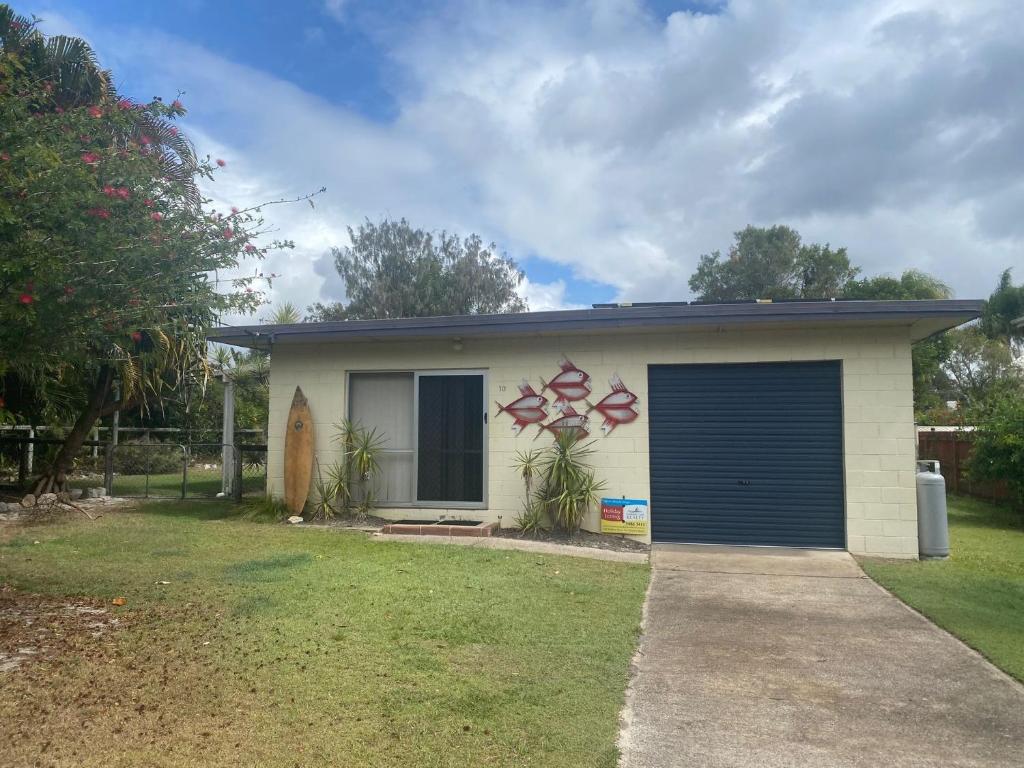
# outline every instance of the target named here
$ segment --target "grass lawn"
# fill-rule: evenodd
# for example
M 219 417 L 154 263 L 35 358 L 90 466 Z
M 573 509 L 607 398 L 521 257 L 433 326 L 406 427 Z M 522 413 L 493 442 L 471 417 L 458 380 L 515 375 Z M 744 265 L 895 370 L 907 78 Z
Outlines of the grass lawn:
M 905 562 L 863 559 L 860 564 L 871 577 L 939 625 L 956 635 L 1013 676 L 1024 681 L 1024 529 L 1018 516 L 1006 508 L 969 499 L 950 496 L 948 502 L 951 549 L 951 558 L 946 561 Z
M 222 490 L 222 474 L 219 468 L 211 470 L 190 466 L 188 474 L 187 497 L 213 498 Z M 168 473 L 156 473 L 148 476 L 148 493 L 151 498 L 180 498 L 182 489 L 182 471 Z M 147 475 L 115 474 L 113 480 L 112 496 L 141 497 L 147 492 Z M 242 480 L 243 494 L 263 496 L 266 479 L 260 474 L 244 474 Z M 102 477 L 95 477 L 88 479 L 71 479 L 70 486 L 79 488 L 103 485 Z
M 9 586 L 0 596 L 0 645 L 15 623 L 14 600 L 64 601 L 68 595 L 95 598 L 119 619 L 118 627 L 100 634 L 51 631 L 55 649 L 0 675 L 0 763 L 17 765 L 131 766 L 230 765 L 267 766 L 615 766 L 619 714 L 649 573 L 645 566 L 472 548 L 372 542 L 364 534 L 245 522 L 225 503 L 152 502 L 132 512 L 109 512 L 94 523 L 74 514 L 56 523 L 0 528 L 0 580 Z M 128 599 L 123 609 L 109 605 L 116 595 Z

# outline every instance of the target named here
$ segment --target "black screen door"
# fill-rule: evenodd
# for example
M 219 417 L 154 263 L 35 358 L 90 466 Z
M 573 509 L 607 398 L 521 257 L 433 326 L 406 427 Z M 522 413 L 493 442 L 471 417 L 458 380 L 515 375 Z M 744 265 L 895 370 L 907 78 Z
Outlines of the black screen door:
M 484 479 L 484 433 L 483 376 L 479 374 L 420 374 L 418 378 L 418 433 L 417 500 L 422 501 L 445 502 L 483 502 Z

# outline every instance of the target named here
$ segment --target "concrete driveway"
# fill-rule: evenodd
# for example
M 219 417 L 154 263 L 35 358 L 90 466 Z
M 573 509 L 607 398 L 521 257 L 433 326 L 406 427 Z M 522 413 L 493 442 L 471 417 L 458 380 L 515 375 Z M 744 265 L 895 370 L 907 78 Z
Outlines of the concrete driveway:
M 621 744 L 624 768 L 827 766 L 1024 766 L 1024 688 L 870 581 L 847 553 L 673 545 L 655 545 L 652 555 L 653 575 L 644 636 L 627 699 Z

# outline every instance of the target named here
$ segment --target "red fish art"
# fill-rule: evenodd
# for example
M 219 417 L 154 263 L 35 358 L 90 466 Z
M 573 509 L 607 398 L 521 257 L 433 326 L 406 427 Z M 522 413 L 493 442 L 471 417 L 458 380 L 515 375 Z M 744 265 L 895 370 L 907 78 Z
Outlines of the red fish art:
M 612 391 L 596 404 L 588 404 L 587 414 L 596 409 L 604 418 L 601 430 L 607 436 L 618 425 L 633 422 L 640 414 L 634 407 L 638 397 L 628 390 L 617 373 L 610 378 L 609 383 Z
M 497 402 L 498 414 L 507 413 L 513 417 L 514 421 L 512 428 L 513 434 L 518 434 L 526 425 L 542 422 L 548 415 L 547 407 L 548 399 L 538 394 L 528 382 L 524 379 L 518 388 L 521 396 L 510 404 L 503 406 Z
M 555 393 L 558 399 L 570 402 L 584 400 L 592 391 L 589 374 L 575 366 L 567 357 L 563 356 L 559 364 L 562 371 L 549 382 L 545 383 L 542 378 L 542 393 L 549 389 Z
M 557 436 L 562 433 L 574 433 L 577 440 L 589 436 L 589 418 L 584 414 L 577 413 L 569 403 L 563 399 L 558 399 L 552 406 L 561 413 L 560 417 L 546 424 L 540 424 L 538 433 L 534 439 L 546 430 Z

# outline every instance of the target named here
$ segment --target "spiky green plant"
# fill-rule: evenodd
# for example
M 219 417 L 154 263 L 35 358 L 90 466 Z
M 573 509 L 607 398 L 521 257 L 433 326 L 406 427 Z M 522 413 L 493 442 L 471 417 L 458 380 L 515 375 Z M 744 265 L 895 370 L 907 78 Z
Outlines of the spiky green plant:
M 574 433 L 564 432 L 556 435 L 553 445 L 543 453 L 539 461 L 542 483 L 537 494 L 557 527 L 569 533 L 575 533 L 579 528 L 587 512 L 597 500 L 600 493 L 605 487 L 604 482 L 597 480 L 589 461 L 594 452 L 593 443 L 582 443 Z
M 341 445 L 342 453 L 340 461 L 330 469 L 343 512 L 347 515 L 353 514 L 357 520 L 365 520 L 375 503 L 376 495 L 376 480 L 380 473 L 379 454 L 385 443 L 385 437 L 372 428 L 368 429 L 347 418 L 335 425 L 336 433 L 332 440 Z

